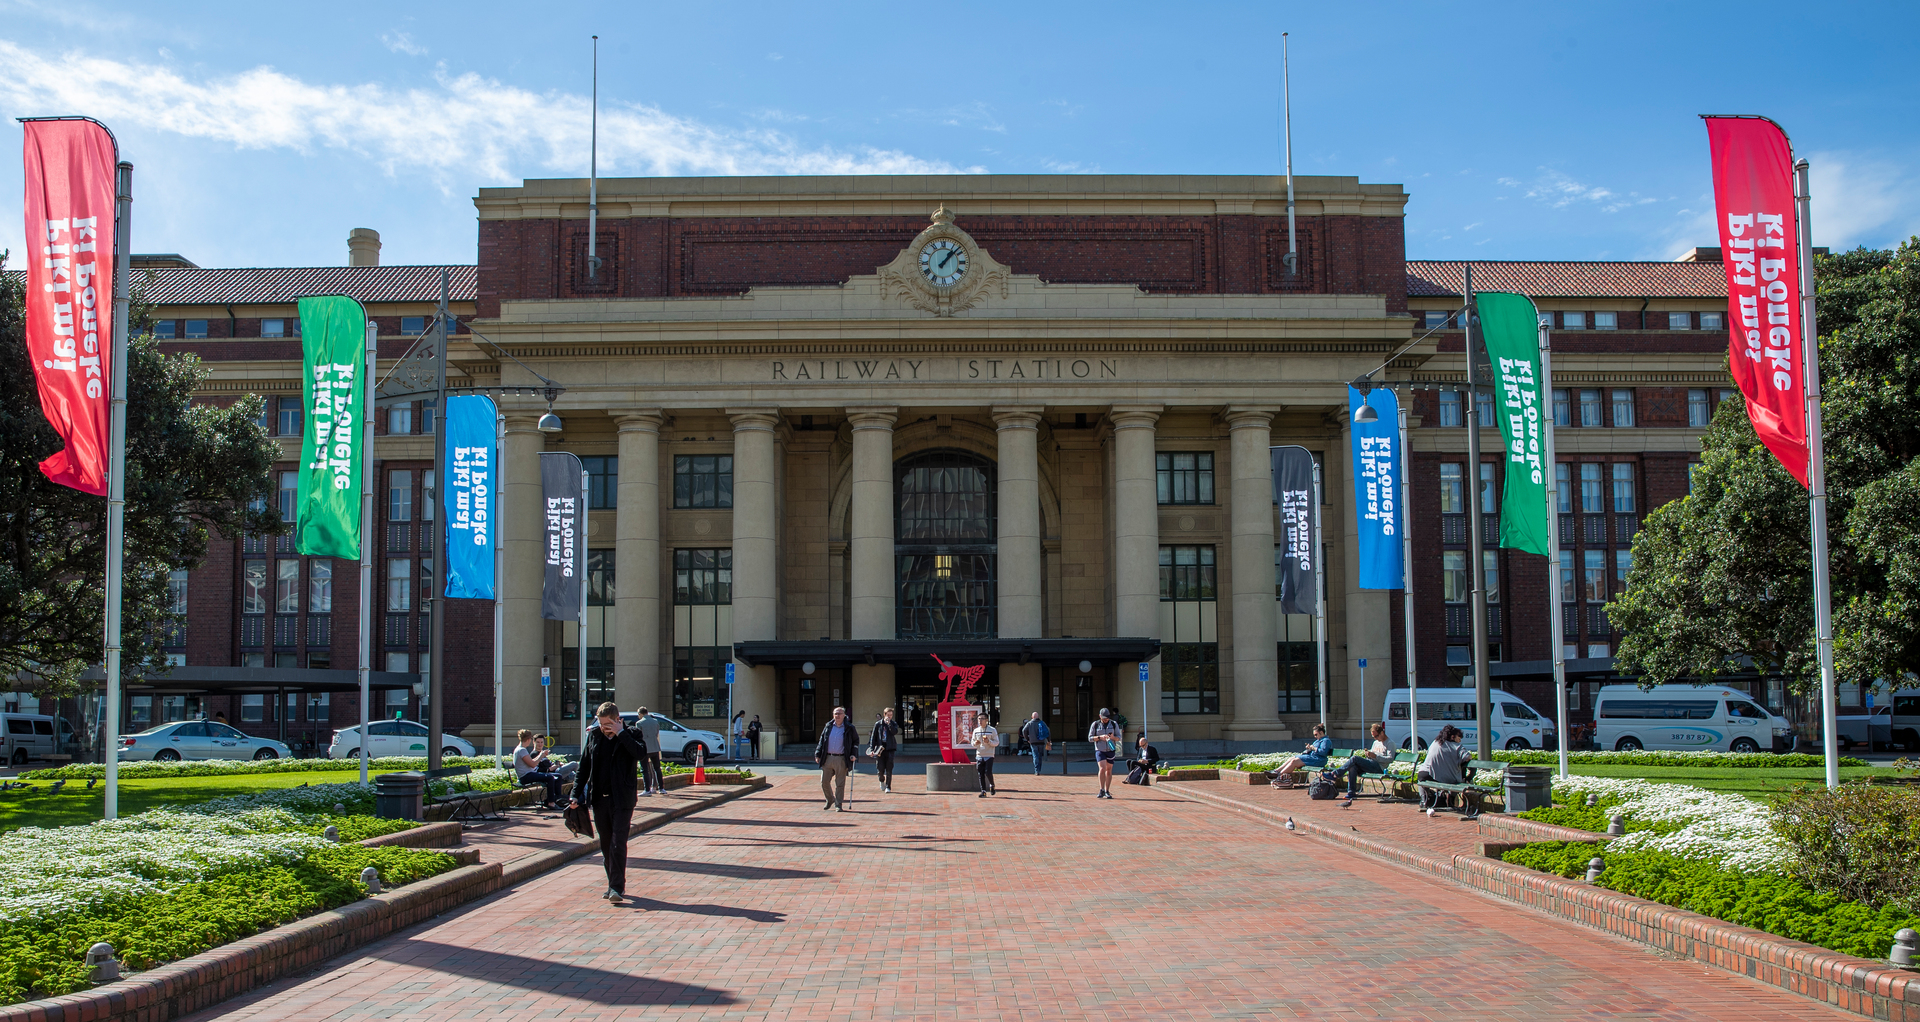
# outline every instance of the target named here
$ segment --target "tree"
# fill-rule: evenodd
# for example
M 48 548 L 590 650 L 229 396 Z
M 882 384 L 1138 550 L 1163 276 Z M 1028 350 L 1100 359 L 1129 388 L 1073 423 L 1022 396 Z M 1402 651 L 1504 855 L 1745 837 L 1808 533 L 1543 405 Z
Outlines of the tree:
M 1920 670 L 1920 409 L 1920 237 L 1891 252 L 1864 250 L 1816 259 L 1817 305 L 1828 494 L 1828 526 L 1837 675 L 1863 684 Z M 1650 512 L 1633 544 L 1634 564 L 1624 592 L 1607 606 L 1608 618 L 1625 633 L 1615 665 L 1649 685 L 1755 670 L 1783 676 L 1796 692 L 1817 686 L 1808 494 L 1758 441 L 1739 397 L 1722 404 L 1702 441 L 1702 460 L 1693 475 L 1692 494 Z
M 164 355 L 150 333 L 148 308 L 136 304 L 129 354 L 122 616 L 123 678 L 164 668 L 163 632 L 176 623 L 168 583 L 171 570 L 196 568 L 204 557 L 211 529 L 227 536 L 284 531 L 276 508 L 268 507 L 271 468 L 279 449 L 259 423 L 263 401 L 253 395 L 225 408 L 192 403 L 193 391 L 209 374 L 194 355 Z M 24 283 L 18 275 L 0 275 L 0 673 L 19 676 L 14 686 L 52 695 L 71 694 L 82 670 L 103 660 L 106 500 L 47 481 L 37 464 L 63 445 L 42 414 L 24 337 Z

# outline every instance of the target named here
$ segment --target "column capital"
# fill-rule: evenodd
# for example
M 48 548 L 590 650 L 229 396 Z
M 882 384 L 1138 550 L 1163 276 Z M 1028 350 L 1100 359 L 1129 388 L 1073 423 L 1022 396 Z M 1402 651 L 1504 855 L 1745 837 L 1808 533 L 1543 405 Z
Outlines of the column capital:
M 619 410 L 610 412 L 620 433 L 633 432 L 649 432 L 658 433 L 665 419 L 663 411 L 657 408 L 647 409 Z
M 730 408 L 725 410 L 733 424 L 736 433 L 754 431 L 775 432 L 780 424 L 781 418 L 777 408 Z
M 856 408 L 851 407 L 846 409 L 849 424 L 854 431 L 871 430 L 891 430 L 897 421 L 897 409 L 892 407 L 878 407 Z
M 525 414 L 517 412 L 507 412 L 504 416 L 505 429 L 509 433 L 537 431 L 537 425 L 540 418 L 539 414 Z
M 1109 408 L 1109 420 L 1115 430 L 1140 428 L 1153 429 L 1164 410 L 1164 405 L 1143 405 L 1114 405 Z
M 990 412 L 998 430 L 1022 429 L 1037 430 L 1044 411 L 1044 406 L 995 406 Z
M 1250 428 L 1269 429 L 1278 410 L 1271 407 L 1241 406 L 1229 406 L 1222 416 L 1232 429 Z

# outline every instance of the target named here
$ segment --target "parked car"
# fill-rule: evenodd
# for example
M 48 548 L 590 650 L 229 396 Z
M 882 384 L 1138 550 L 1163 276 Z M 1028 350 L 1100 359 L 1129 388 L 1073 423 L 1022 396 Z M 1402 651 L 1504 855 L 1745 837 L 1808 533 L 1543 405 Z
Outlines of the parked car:
M 56 752 L 75 740 L 72 730 L 64 719 L 45 715 L 8 713 L 4 717 L 4 727 L 0 729 L 0 761 L 16 765 L 23 765 L 31 759 L 39 759 Z
M 1890 742 L 1910 751 L 1920 750 L 1920 688 L 1907 688 L 1896 691 L 1891 698 L 1892 709 Z
M 660 726 L 660 753 L 664 759 L 677 756 L 687 764 L 692 765 L 702 750 L 708 760 L 726 754 L 725 737 L 713 731 L 688 728 L 660 714 L 649 714 Z M 638 720 L 638 713 L 626 712 L 621 715 L 626 725 L 633 726 Z M 583 741 L 588 731 L 583 728 Z
M 1762 708 L 1747 693 L 1725 687 L 1672 684 L 1643 690 L 1633 685 L 1603 685 L 1595 701 L 1596 739 L 1601 748 L 1618 751 L 1657 750 L 1705 750 L 1738 752 L 1791 751 L 1797 742 L 1789 721 Z
M 429 728 L 420 723 L 398 719 L 369 722 L 367 749 L 370 758 L 397 756 L 427 757 Z M 329 757 L 335 759 L 356 759 L 360 756 L 361 740 L 358 724 L 337 731 L 328 752 Z M 476 748 L 465 740 L 453 735 L 443 733 L 440 738 L 442 757 L 472 757 Z
M 1492 722 L 1491 745 L 1509 750 L 1548 749 L 1556 747 L 1556 728 L 1552 718 L 1538 712 L 1511 693 L 1496 689 L 1490 693 Z M 1471 747 L 1477 742 L 1477 694 L 1472 688 L 1431 688 L 1419 687 L 1421 746 L 1436 737 L 1443 723 L 1452 723 L 1462 729 L 1465 744 Z M 1389 689 L 1384 703 L 1382 715 L 1391 736 L 1404 733 L 1408 719 L 1408 688 Z M 1402 748 L 1409 748 L 1408 739 L 1402 738 Z
M 1844 714 L 1836 717 L 1836 740 L 1841 749 L 1846 750 L 1863 745 L 1870 751 L 1891 744 L 1893 740 L 1893 707 L 1889 703 L 1862 710 L 1856 714 Z
M 117 755 L 120 761 L 150 760 L 164 762 L 187 760 L 266 760 L 292 756 L 289 747 L 279 742 L 246 734 L 224 723 L 205 720 L 164 723 L 135 734 L 121 737 Z

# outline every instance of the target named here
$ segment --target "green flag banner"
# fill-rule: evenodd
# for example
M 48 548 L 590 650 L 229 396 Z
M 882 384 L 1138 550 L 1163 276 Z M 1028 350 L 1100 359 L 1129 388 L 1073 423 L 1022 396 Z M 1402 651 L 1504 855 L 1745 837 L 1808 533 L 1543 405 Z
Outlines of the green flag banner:
M 1547 555 L 1549 522 L 1545 495 L 1548 466 L 1544 464 L 1543 430 L 1553 428 L 1541 378 L 1537 311 L 1531 300 L 1523 295 L 1498 292 L 1476 293 L 1483 338 L 1494 375 L 1494 400 L 1505 445 L 1505 475 L 1500 512 L 1499 546 Z
M 299 298 L 298 307 L 304 351 L 304 390 L 306 411 L 298 492 L 296 548 L 300 554 L 357 560 L 361 555 L 360 517 L 363 445 L 362 429 L 370 374 L 365 366 L 366 313 L 359 301 L 341 296 Z

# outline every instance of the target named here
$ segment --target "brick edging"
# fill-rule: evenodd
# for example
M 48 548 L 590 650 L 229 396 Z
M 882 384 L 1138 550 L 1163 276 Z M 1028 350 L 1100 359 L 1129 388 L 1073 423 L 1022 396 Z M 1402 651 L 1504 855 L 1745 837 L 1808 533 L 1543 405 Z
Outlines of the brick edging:
M 1489 894 L 1698 961 L 1869 1018 L 1891 1022 L 1920 1022 L 1920 972 L 1896 969 L 1883 962 L 1854 957 L 1619 892 L 1514 865 L 1481 855 L 1427 853 L 1361 834 L 1294 819 L 1295 832 L 1341 844 L 1368 855 L 1416 868 Z M 1503 817 L 1490 830 L 1521 840 L 1604 840 L 1606 836 Z M 1247 814 L 1272 824 L 1284 820 L 1287 814 L 1180 785 L 1166 788 L 1180 797 Z M 1540 831 L 1569 833 L 1579 837 L 1543 836 Z
M 284 977 L 300 973 L 334 957 L 597 852 L 597 840 L 580 837 L 556 848 L 523 856 L 511 862 L 469 865 L 284 925 L 139 974 L 135 977 L 77 993 L 0 1007 L 0 1022 L 164 1022 L 191 1014 Z M 644 833 L 696 812 L 736 799 L 768 785 L 763 776 L 742 785 L 716 789 L 714 798 L 635 820 L 634 833 Z M 459 824 L 440 824 L 382 836 L 414 835 L 441 826 L 458 828 Z

